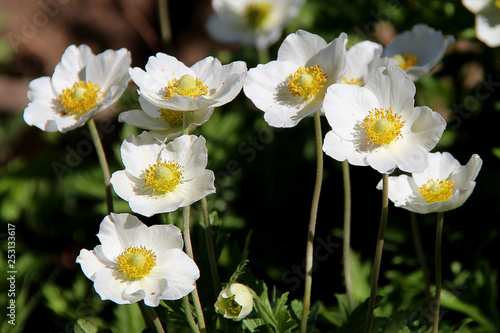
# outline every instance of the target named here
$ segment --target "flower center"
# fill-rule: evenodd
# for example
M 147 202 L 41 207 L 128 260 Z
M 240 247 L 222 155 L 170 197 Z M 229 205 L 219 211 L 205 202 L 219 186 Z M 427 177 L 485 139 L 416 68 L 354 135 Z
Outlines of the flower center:
M 233 316 L 237 317 L 240 313 L 242 309 L 242 306 L 235 301 L 235 296 L 232 296 L 228 299 L 227 304 L 227 312 L 232 316 Z
M 358 78 L 353 78 L 349 80 L 348 81 L 347 77 L 344 77 L 342 81 L 343 84 L 348 84 L 361 86 L 363 85 L 363 81 L 362 81 Z
M 156 118 L 161 119 L 173 126 L 178 126 L 183 124 L 183 122 L 184 112 L 189 112 L 190 116 L 191 115 L 193 111 L 175 111 L 177 110 L 163 109 L 163 108 L 158 110 L 160 113 L 160 117 Z
M 254 2 L 249 4 L 246 8 L 244 12 L 244 16 L 247 21 L 249 26 L 253 28 L 258 28 L 262 26 L 269 15 L 270 11 L 271 13 L 272 5 L 267 2 Z
M 139 280 L 148 275 L 151 271 L 156 265 L 156 254 L 152 251 L 147 249 L 143 246 L 132 246 L 129 247 L 117 257 L 118 266 L 117 270 L 122 272 L 128 277 L 133 280 Z
M 82 115 L 87 113 L 91 110 L 96 107 L 100 99 L 100 92 L 101 88 L 89 81 L 80 81 L 74 83 L 72 87 L 63 90 L 58 99 L 59 103 L 64 107 L 64 114 L 69 115 Z
M 177 186 L 183 182 L 183 173 L 182 166 L 176 163 L 170 161 L 168 162 L 159 162 L 153 165 L 150 165 L 147 170 L 144 171 L 142 177 L 146 183 L 144 188 L 152 189 L 154 194 L 158 194 L 161 195 L 173 191 Z
M 304 99 L 308 99 L 316 95 L 323 86 L 322 84 L 327 81 L 327 75 L 323 73 L 323 70 L 317 65 L 308 68 L 300 67 L 294 74 L 290 74 L 287 80 L 289 84 L 289 91 L 292 97 L 296 97 L 299 96 Z
M 208 90 L 208 86 L 204 85 L 204 82 L 197 78 L 193 78 L 190 74 L 185 74 L 179 79 L 174 79 L 170 81 L 165 89 L 165 98 L 169 99 L 176 95 L 187 96 L 194 98 L 201 96 L 206 95 Z
M 394 114 L 392 108 L 387 109 L 376 109 L 371 110 L 368 116 L 363 121 L 363 125 L 359 126 L 367 131 L 367 143 L 373 143 L 383 145 L 388 144 L 398 139 L 402 136 L 401 131 L 405 121 L 401 121 L 401 117 L 398 113 Z
M 446 179 L 444 180 L 438 180 L 430 179 L 427 183 L 418 188 L 418 190 L 425 199 L 427 203 L 442 202 L 449 200 L 452 196 L 452 193 L 455 188 L 454 185 L 454 181 Z
M 414 55 L 410 53 L 401 53 L 403 54 L 398 54 L 393 56 L 392 58 L 396 59 L 398 61 L 399 65 L 402 69 L 406 71 L 407 69 L 416 65 L 418 61 L 418 58 Z

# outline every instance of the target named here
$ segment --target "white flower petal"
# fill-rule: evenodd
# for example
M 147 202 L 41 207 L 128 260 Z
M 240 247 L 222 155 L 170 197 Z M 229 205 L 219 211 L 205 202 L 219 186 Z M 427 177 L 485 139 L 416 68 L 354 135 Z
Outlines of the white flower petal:
M 52 79 L 52 84 L 57 95 L 64 89 L 72 87 L 75 82 L 82 81 L 86 81 L 86 78 L 84 68 L 95 56 L 87 45 L 81 45 L 77 47 L 74 45 L 70 45 L 65 51 L 61 58 L 61 62 L 56 65 Z
M 100 296 L 102 300 L 110 300 L 118 304 L 130 304 L 138 301 L 140 298 L 133 301 L 128 300 L 123 298 L 123 292 L 126 288 L 127 284 L 120 280 L 115 277 L 115 271 L 109 268 L 105 268 L 96 272 L 94 282 L 94 287 L 96 291 Z
M 151 165 L 155 164 L 159 156 L 160 152 L 164 147 L 155 141 L 154 137 L 149 132 L 144 132 L 136 137 L 133 134 L 123 141 L 121 148 L 121 154 L 123 163 L 127 172 L 140 179 L 142 173 Z
M 179 299 L 190 293 L 194 288 L 195 281 L 199 278 L 200 274 L 199 270 L 195 262 L 185 253 L 179 249 L 172 249 L 165 252 L 158 264 L 161 269 L 158 273 L 166 277 L 168 284 L 168 288 L 162 293 L 162 299 L 171 299 L 169 300 Z
M 80 264 L 82 270 L 87 277 L 91 280 L 95 280 L 95 274 L 100 270 L 106 267 L 96 256 L 93 251 L 85 250 L 87 249 L 82 249 L 79 255 L 76 259 L 76 263 Z
M 170 128 L 171 126 L 163 120 L 151 117 L 142 110 L 133 110 L 120 113 L 118 119 L 120 122 L 124 122 L 137 127 L 149 130 L 164 130 Z
M 278 50 L 277 61 L 282 62 L 288 61 L 300 66 L 300 65 L 304 65 L 315 55 L 321 50 L 327 46 L 327 44 L 325 40 L 319 36 L 303 30 L 298 30 L 298 31 L 287 36 Z
M 484 9 L 491 1 L 492 0 L 462 0 L 463 5 L 472 12 L 475 13 L 476 13 Z
M 500 46 L 500 8 L 496 8 L 493 4 L 491 9 L 487 11 L 486 10 L 476 15 L 476 32 L 478 39 L 484 42 L 490 47 L 496 47 Z

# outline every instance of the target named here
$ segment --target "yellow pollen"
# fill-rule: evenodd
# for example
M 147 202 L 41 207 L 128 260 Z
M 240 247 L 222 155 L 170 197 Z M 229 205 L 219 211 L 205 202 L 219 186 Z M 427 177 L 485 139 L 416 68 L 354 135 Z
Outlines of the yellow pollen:
M 244 15 L 249 26 L 253 28 L 258 28 L 263 26 L 270 13 L 272 9 L 272 5 L 267 2 L 253 2 L 248 5 L 245 10 Z
M 187 96 L 194 98 L 206 95 L 208 91 L 208 86 L 204 85 L 204 82 L 197 78 L 193 78 L 190 74 L 185 74 L 179 79 L 174 79 L 170 81 L 165 89 L 165 98 L 169 99 L 176 95 Z
M 231 296 L 228 300 L 227 305 L 227 312 L 232 316 L 233 316 L 237 317 L 240 313 L 242 309 L 242 306 L 235 301 L 235 296 Z
M 64 89 L 59 96 L 58 101 L 64 109 L 63 113 L 66 115 L 82 115 L 87 113 L 99 104 L 101 88 L 97 85 L 95 85 L 90 81 L 78 81 L 80 82 L 75 82 L 71 88 Z
M 300 67 L 295 73 L 290 75 L 287 80 L 289 85 L 289 91 L 292 97 L 296 97 L 299 96 L 304 99 L 308 99 L 316 95 L 323 86 L 322 84 L 327 81 L 327 75 L 323 73 L 323 71 L 318 65 L 314 65 L 314 66 L 306 68 Z
M 161 119 L 173 126 L 178 126 L 183 124 L 183 122 L 184 112 L 189 112 L 189 114 L 192 114 L 192 111 L 175 111 L 177 110 L 163 109 L 163 108 L 158 110 L 160 113 L 160 117 L 157 119 Z
M 358 78 L 353 78 L 349 80 L 348 81 L 347 77 L 344 77 L 342 81 L 343 84 L 348 84 L 361 86 L 363 85 L 363 81 L 362 81 Z
M 416 65 L 418 61 L 418 58 L 414 55 L 410 53 L 401 53 L 403 54 L 398 54 L 393 56 L 392 58 L 396 59 L 398 61 L 399 65 L 402 69 L 406 71 L 407 69 Z
M 159 162 L 153 165 L 150 165 L 143 173 L 141 178 L 143 178 L 145 182 L 144 189 L 148 188 L 152 190 L 155 195 L 162 195 L 169 192 L 173 191 L 178 185 L 183 183 L 183 171 L 182 166 L 176 163 L 171 161 L 167 162 Z
M 152 251 L 147 249 L 143 246 L 133 246 L 129 247 L 117 257 L 117 261 L 118 265 L 117 270 L 123 272 L 129 279 L 134 280 L 139 280 L 148 275 L 151 271 L 156 265 L 156 254 Z
M 500 0 L 495 0 L 494 4 L 495 4 L 496 7 L 500 9 Z
M 442 180 L 438 180 L 430 179 L 427 183 L 418 188 L 418 190 L 425 199 L 427 203 L 442 202 L 449 200 L 452 196 L 454 188 L 455 189 L 453 180 L 447 180 L 449 179 Z
M 401 121 L 401 117 L 398 113 L 394 114 L 392 108 L 387 109 L 376 109 L 371 110 L 368 116 L 363 121 L 363 125 L 359 126 L 367 131 L 367 144 L 373 143 L 381 145 L 388 144 L 398 139 L 402 136 L 401 131 L 405 121 Z

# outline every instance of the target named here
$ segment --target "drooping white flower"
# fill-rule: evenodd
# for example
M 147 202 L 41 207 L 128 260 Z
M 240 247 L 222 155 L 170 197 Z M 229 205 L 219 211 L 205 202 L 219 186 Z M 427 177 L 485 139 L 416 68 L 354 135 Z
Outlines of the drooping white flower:
M 185 207 L 210 194 L 215 192 L 214 181 L 214 173 L 206 168 L 208 155 L 204 137 L 192 135 L 183 135 L 166 144 L 158 142 L 150 133 L 144 132 L 136 137 L 132 135 L 123 142 L 121 148 L 122 161 L 126 169 L 114 172 L 110 180 L 115 192 L 123 199 L 129 202 L 131 210 L 145 216 L 151 216 L 155 214 L 175 211 L 178 207 Z
M 216 310 L 226 318 L 236 320 L 234 321 L 239 321 L 245 318 L 253 310 L 253 297 L 248 287 L 239 283 L 233 283 L 221 291 L 215 304 Z
M 396 36 L 392 42 L 385 48 L 382 55 L 385 57 L 391 57 L 398 60 L 400 67 L 405 70 L 408 75 L 413 81 L 417 81 L 429 73 L 439 62 L 443 57 L 448 48 L 455 40 L 453 36 L 443 36 L 442 31 L 437 31 L 430 27 L 424 24 L 417 24 L 410 31 L 406 31 Z
M 142 110 L 131 110 L 120 113 L 119 118 L 119 122 L 124 122 L 137 127 L 148 130 L 157 140 L 162 141 L 171 140 L 183 134 L 183 125 L 184 111 L 162 109 L 149 102 L 140 95 L 139 100 Z M 188 130 L 190 132 L 208 120 L 213 112 L 215 108 L 209 107 L 201 110 L 189 111 L 189 119 Z
M 446 125 L 445 120 L 436 112 L 427 107 L 414 107 L 415 85 L 400 67 L 380 68 L 364 87 L 344 84 L 330 86 L 325 97 L 324 108 L 327 120 L 332 128 L 326 135 L 323 148 L 326 154 L 339 161 L 347 160 L 354 165 L 364 166 L 369 165 L 381 173 L 390 173 L 397 167 L 406 172 L 422 172 L 427 166 L 427 154 L 437 143 L 441 137 Z
M 446 152 L 442 153 L 430 153 L 428 158 L 429 162 L 428 166 L 422 173 L 413 173 L 411 177 L 407 175 L 401 175 L 397 177 L 389 177 L 389 199 L 394 203 L 396 207 L 401 207 L 413 212 L 424 214 L 432 212 L 443 212 L 451 210 L 463 205 L 472 192 L 475 186 L 475 179 L 479 172 L 482 165 L 482 160 L 476 153 L 472 156 L 467 165 L 463 166 L 450 154 Z M 378 183 L 377 189 L 382 189 L 382 183 Z
M 312 114 L 322 107 L 326 90 L 329 86 L 342 80 L 345 72 L 347 35 L 343 33 L 337 38 L 328 44 L 320 36 L 301 30 L 287 36 L 278 50 L 277 60 L 264 64 L 260 64 L 255 68 L 249 70 L 243 89 L 245 94 L 255 105 L 259 109 L 265 112 L 264 118 L 271 127 L 293 127 L 303 118 Z
M 500 46 L 500 1 L 496 0 L 462 0 L 463 5 L 469 10 L 476 15 L 475 20 L 477 38 L 485 43 L 490 47 L 496 47 Z
M 242 0 L 238 1 L 230 0 L 212 0 L 212 5 L 214 13 L 208 21 L 206 27 L 208 32 L 215 40 L 226 43 L 238 42 L 245 45 L 253 45 L 260 49 L 266 48 L 277 41 L 280 37 L 284 28 L 291 19 L 295 18 L 298 14 L 301 6 L 305 0 Z
M 346 51 L 346 71 L 341 83 L 346 84 L 355 84 L 360 86 L 364 86 L 380 67 L 398 66 L 398 61 L 392 58 L 382 57 L 383 48 L 380 44 L 369 41 L 363 41 L 354 45 Z
M 194 111 L 221 106 L 233 100 L 241 90 L 247 71 L 246 63 L 242 61 L 237 61 L 223 66 L 219 60 L 212 57 L 208 57 L 188 67 L 174 57 L 159 52 L 155 56 L 151 56 L 146 64 L 145 71 L 137 67 L 130 70 L 130 76 L 139 88 L 139 95 L 159 109 L 182 111 Z
M 110 300 L 118 304 L 129 304 L 144 300 L 145 304 L 152 307 L 159 305 L 160 300 L 173 300 L 182 298 L 195 289 L 194 284 L 200 275 L 197 265 L 187 254 L 182 251 L 183 241 L 180 229 L 173 225 L 156 225 L 149 228 L 133 215 L 112 213 L 103 219 L 97 235 L 101 243 L 92 250 L 82 249 L 76 261 L 80 265 L 85 275 L 94 282 L 94 288 L 103 300 Z
M 123 48 L 117 51 L 109 50 L 97 55 L 93 54 L 90 48 L 86 45 L 77 46 L 72 45 L 67 48 L 62 57 L 60 63 L 56 66 L 52 77 L 41 77 L 30 82 L 28 96 L 30 102 L 24 112 L 24 119 L 27 124 L 36 126 L 45 131 L 53 132 L 57 131 L 66 132 L 81 126 L 88 120 L 118 100 L 125 89 L 130 79 L 128 73 L 131 61 L 130 52 Z

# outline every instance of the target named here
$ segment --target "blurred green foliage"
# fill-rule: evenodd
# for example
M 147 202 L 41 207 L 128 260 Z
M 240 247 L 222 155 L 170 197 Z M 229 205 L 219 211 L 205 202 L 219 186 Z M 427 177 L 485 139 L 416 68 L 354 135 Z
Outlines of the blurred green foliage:
M 81 248 L 91 249 L 99 242 L 95 236 L 100 222 L 106 213 L 101 173 L 95 152 L 77 152 L 89 140 L 84 128 L 64 134 L 43 132 L 24 123 L 19 111 L 0 114 L 0 234 L 6 234 L 8 222 L 16 226 L 16 327 L 0 319 L 1 332 L 90 332 L 96 329 L 123 333 L 143 331 L 147 326 L 137 305 L 121 306 L 102 301 L 74 261 Z M 264 308 L 276 321 L 275 331 L 286 332 L 296 329 L 302 306 L 300 302 L 307 223 L 314 176 L 314 140 L 312 119 L 306 119 L 293 129 L 279 130 L 270 128 L 248 99 L 241 93 L 233 102 L 216 110 L 209 121 L 194 133 L 206 136 L 209 155 L 209 168 L 215 171 L 217 194 L 208 197 L 222 282 L 228 281 L 242 259 L 251 261 L 241 278 L 258 291 Z M 437 71 L 417 84 L 416 104 L 429 106 L 447 118 L 449 125 L 437 149 L 451 152 L 463 165 L 474 152 L 485 160 L 474 193 L 464 206 L 445 215 L 444 256 L 441 332 L 500 332 L 498 293 L 498 235 L 500 216 L 499 176 L 500 150 L 497 125 L 500 120 L 498 85 L 500 81 L 500 51 L 471 43 L 468 48 L 452 51 L 443 61 Z M 376 38 L 380 25 L 389 24 L 399 33 L 421 22 L 458 38 L 474 39 L 474 16 L 457 1 L 307 0 L 298 18 L 286 28 L 285 34 L 301 29 L 316 33 L 330 41 L 343 31 L 349 33 L 349 47 L 360 40 Z M 371 262 L 379 213 L 379 192 L 374 188 L 381 177 L 371 169 L 352 167 L 351 173 L 353 192 L 352 270 L 357 309 L 348 315 L 341 273 L 341 250 L 336 250 L 317 264 L 313 287 L 312 332 L 362 332 L 362 318 L 369 293 Z M 408 212 L 391 207 L 375 326 L 379 332 L 426 332 L 430 326 L 431 301 L 426 295 L 423 277 L 413 246 Z M 327 158 L 317 231 L 318 238 L 325 240 L 328 236 L 341 245 L 342 187 L 340 165 Z M 193 210 L 193 234 L 196 260 L 202 272 L 199 284 L 207 317 L 214 321 L 218 318 L 212 305 L 216 297 L 211 290 L 199 205 L 195 204 Z M 112 172 L 122 168 L 119 150 L 122 139 L 141 130 L 117 122 L 113 114 L 114 129 L 103 137 Z M 158 311 L 170 331 L 181 332 L 186 319 L 179 302 L 163 302 Z M 419 216 L 419 225 L 428 266 L 432 267 L 435 215 Z M 213 52 L 224 62 L 246 60 L 250 69 L 258 63 L 257 54 L 251 47 Z M 468 88 L 463 86 L 466 64 L 479 64 L 483 79 Z M 138 108 L 136 92 L 130 88 L 121 99 L 118 111 Z M 0 70 L 12 61 L 13 53 L 2 36 L 0 40 Z M 253 315 L 242 324 L 251 332 L 262 331 L 262 321 Z M 0 243 L 0 267 L 7 267 L 7 241 Z M 127 203 L 115 197 L 115 212 L 131 212 Z M 165 217 L 140 218 L 147 224 L 164 223 Z M 9 303 L 9 297 L 5 291 L 0 296 L 0 307 Z M 489 81 L 495 84 L 487 97 L 483 94 Z M 9 290 L 9 281 L 1 279 L 0 290 Z M 270 48 L 270 58 L 274 60 L 279 43 Z M 171 218 L 179 226 L 182 214 L 174 213 Z

